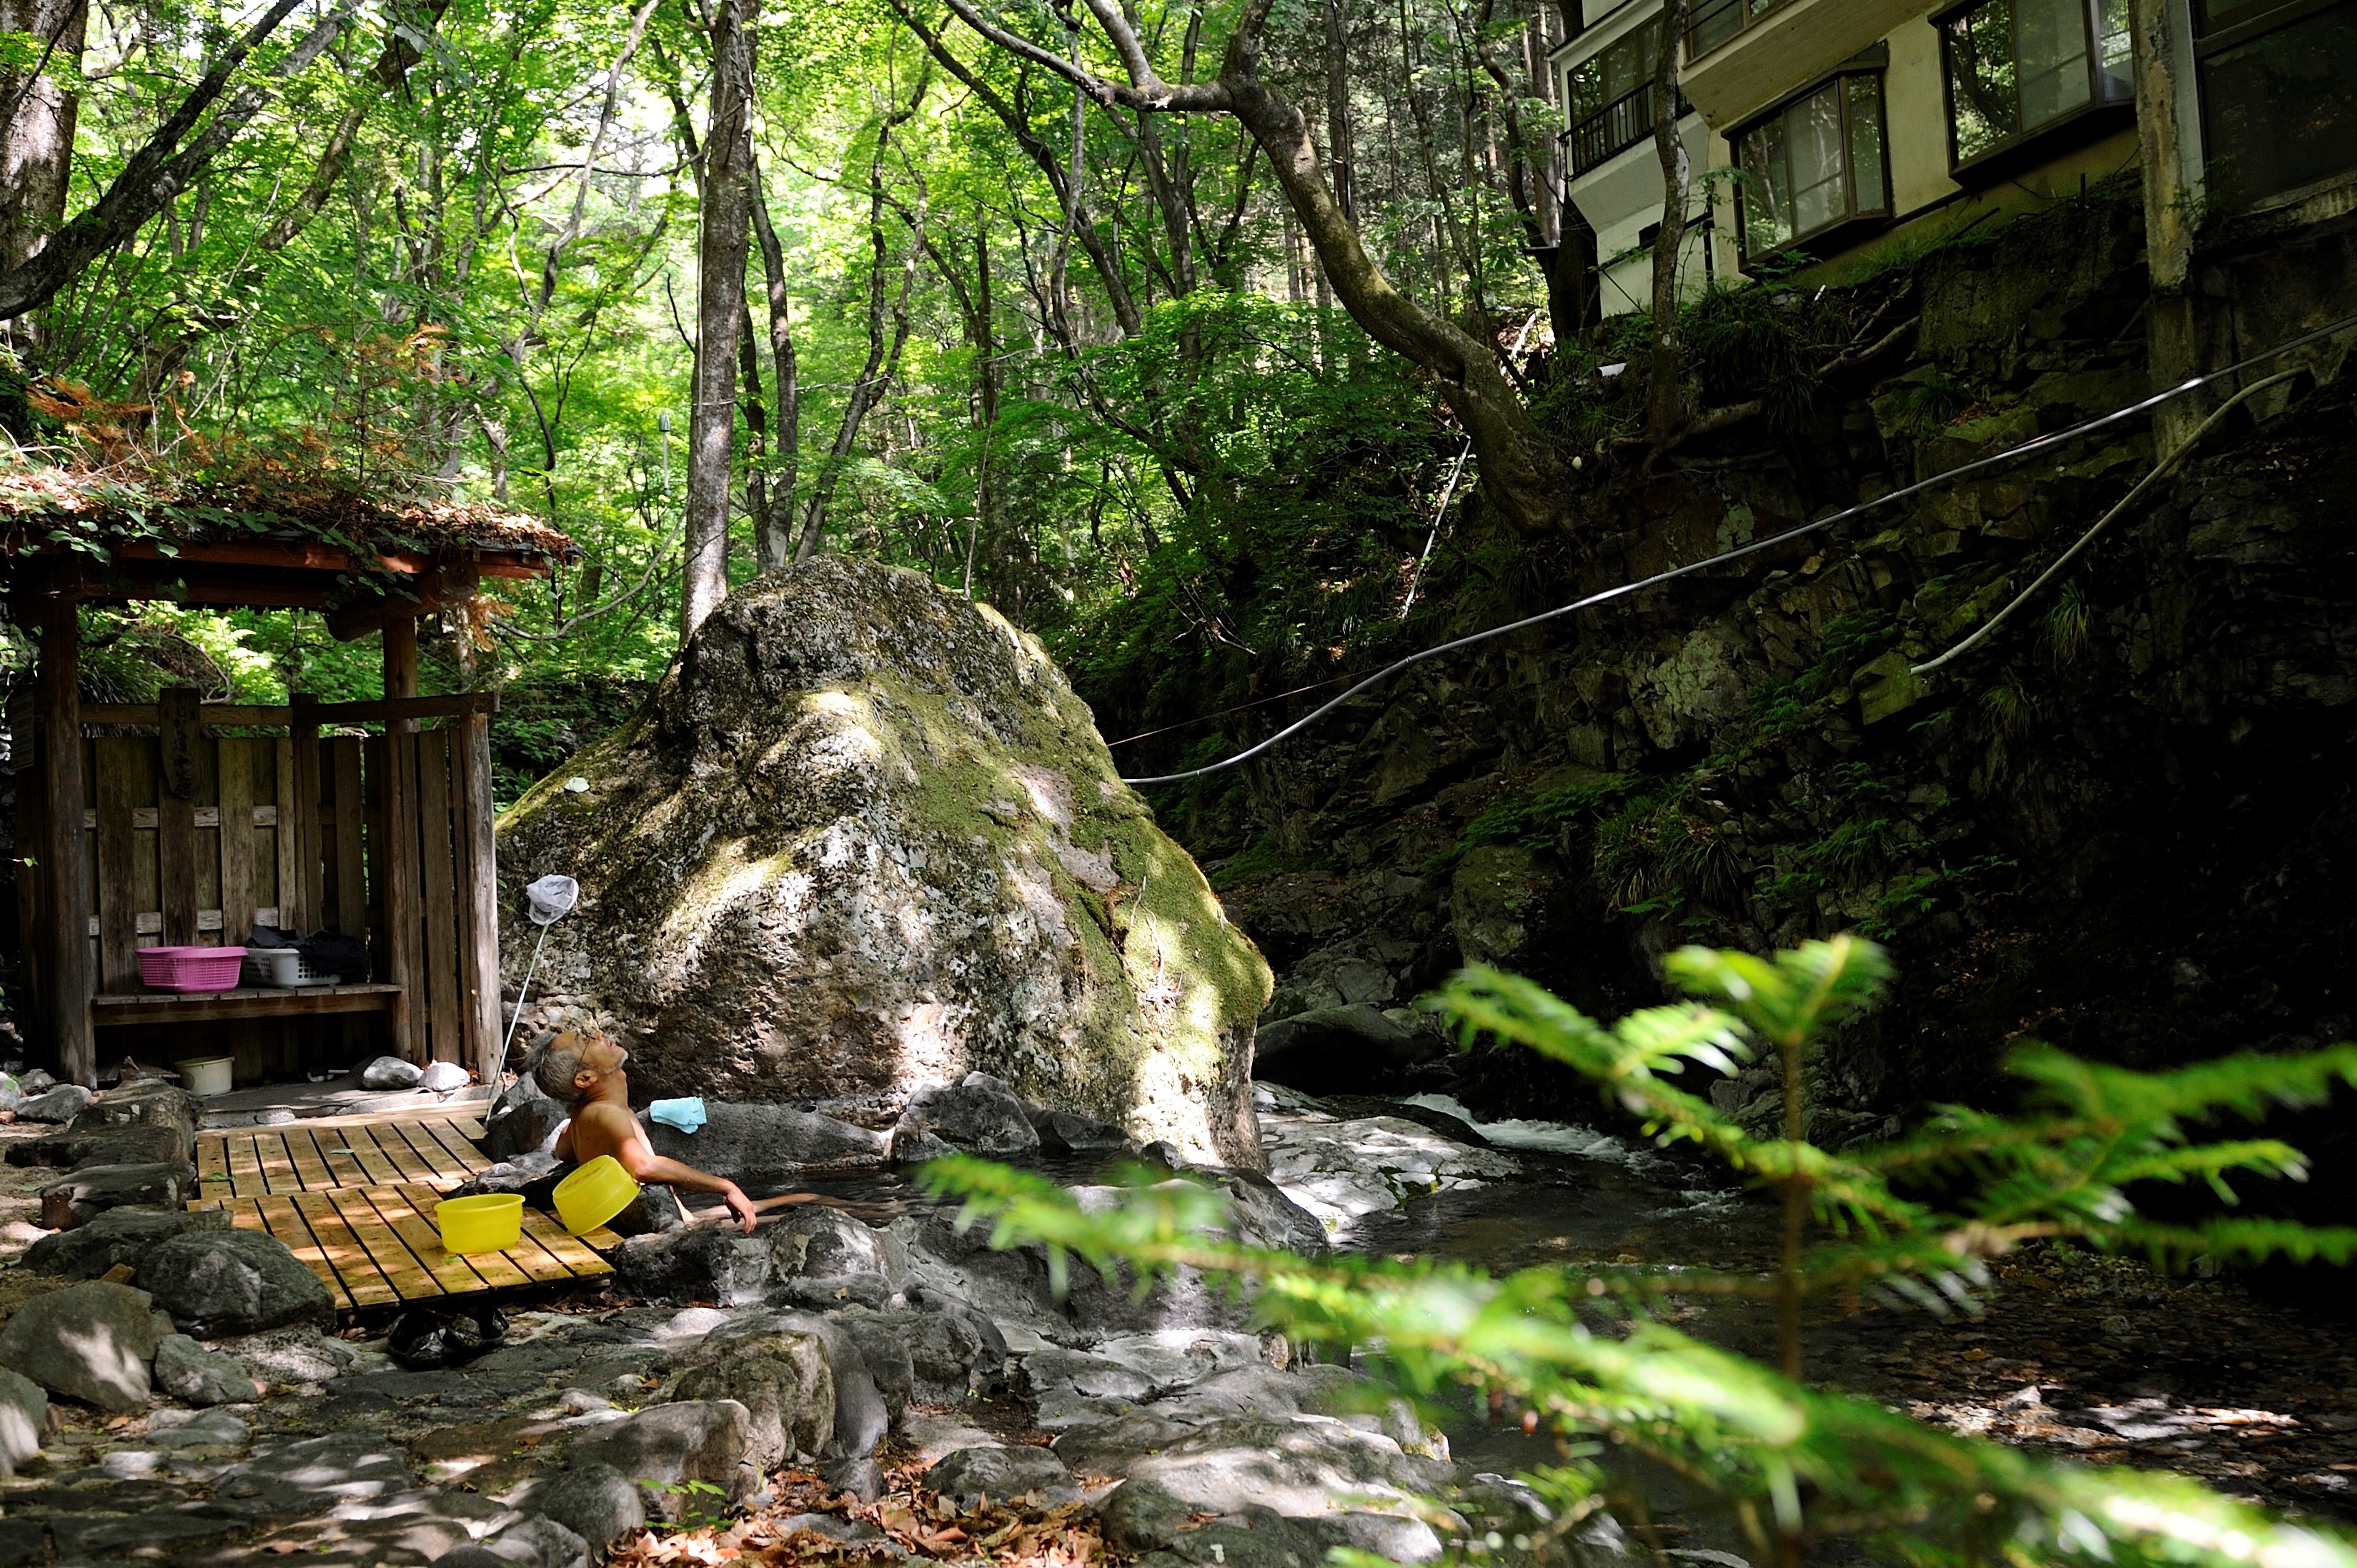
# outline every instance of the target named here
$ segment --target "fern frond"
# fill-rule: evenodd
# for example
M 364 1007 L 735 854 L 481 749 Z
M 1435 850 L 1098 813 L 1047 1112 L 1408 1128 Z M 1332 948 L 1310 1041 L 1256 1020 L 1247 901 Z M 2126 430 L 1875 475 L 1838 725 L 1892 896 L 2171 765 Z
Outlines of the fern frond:
M 1691 993 L 1720 997 L 1760 1037 L 1779 1042 L 1808 1040 L 1845 1015 L 1870 1005 L 1879 997 L 1893 971 L 1881 948 L 1846 934 L 1826 940 L 1806 942 L 1766 961 L 1744 952 L 1689 946 L 1667 955 L 1663 966 L 1672 982 Z

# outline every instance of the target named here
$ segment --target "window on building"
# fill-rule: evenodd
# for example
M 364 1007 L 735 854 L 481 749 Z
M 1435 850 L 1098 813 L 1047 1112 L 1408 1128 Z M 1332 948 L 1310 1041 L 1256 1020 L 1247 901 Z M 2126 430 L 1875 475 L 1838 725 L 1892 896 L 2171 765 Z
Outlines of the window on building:
M 1659 59 L 1661 24 L 1658 16 L 1636 27 L 1566 72 L 1573 174 L 1583 174 L 1653 134 L 1653 84 Z
M 2243 206 L 2357 168 L 2357 0 L 2197 0 L 2195 54 L 2201 102 L 2206 187 L 2213 202 L 2224 208 Z
M 1951 121 L 1953 164 L 1962 166 L 2097 107 L 2133 102 L 2133 74 L 2127 18 L 2128 0 L 1980 0 L 1934 19 L 1943 39 Z
M 1880 73 L 1860 72 L 1834 78 L 1738 133 L 1736 141 L 1737 162 L 1741 171 L 1741 243 L 1746 259 L 1755 259 L 1794 246 L 1847 222 L 1889 216 Z
M 1686 59 L 1695 59 L 1725 43 L 1784 5 L 1787 0 L 1692 0 L 1685 34 Z

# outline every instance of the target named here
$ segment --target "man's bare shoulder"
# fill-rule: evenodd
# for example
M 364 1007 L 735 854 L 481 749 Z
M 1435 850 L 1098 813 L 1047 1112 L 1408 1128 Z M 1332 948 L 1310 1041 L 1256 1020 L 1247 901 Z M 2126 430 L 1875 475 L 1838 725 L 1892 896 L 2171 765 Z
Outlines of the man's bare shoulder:
M 600 1154 L 613 1153 L 635 1141 L 639 1134 L 637 1120 L 625 1107 L 603 1103 L 595 1103 L 583 1107 L 573 1119 L 574 1144 L 581 1158 L 589 1158 Z M 585 1142 L 590 1146 L 584 1150 Z

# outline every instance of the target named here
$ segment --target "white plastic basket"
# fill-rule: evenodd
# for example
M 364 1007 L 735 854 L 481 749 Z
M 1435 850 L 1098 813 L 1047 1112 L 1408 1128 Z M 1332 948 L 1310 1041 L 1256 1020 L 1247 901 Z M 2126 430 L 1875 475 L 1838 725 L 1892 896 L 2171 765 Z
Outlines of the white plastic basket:
M 332 973 L 320 973 L 313 970 L 295 949 L 261 949 L 248 947 L 246 962 L 259 984 L 280 988 L 300 988 L 333 984 L 339 977 Z

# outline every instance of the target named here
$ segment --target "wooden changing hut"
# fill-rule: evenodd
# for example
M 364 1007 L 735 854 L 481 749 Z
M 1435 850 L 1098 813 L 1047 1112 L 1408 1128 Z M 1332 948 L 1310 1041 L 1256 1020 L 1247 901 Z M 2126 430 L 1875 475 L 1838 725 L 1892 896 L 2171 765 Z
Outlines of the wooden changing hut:
M 341 1015 L 345 1062 L 373 1047 L 414 1061 L 451 1060 L 483 1074 L 501 1034 L 489 723 L 495 694 L 417 695 L 417 617 L 473 596 L 483 578 L 545 576 L 570 543 L 534 521 L 484 509 L 339 500 L 332 522 L 307 521 L 301 505 L 158 509 L 207 520 L 167 533 L 121 525 L 103 492 L 48 471 L 28 500 L 22 482 L 0 481 L 0 530 L 11 618 L 40 650 L 33 693 L 10 711 L 17 787 L 17 914 L 28 993 L 27 1046 L 63 1079 L 94 1085 L 102 1031 L 161 1025 L 171 1055 L 221 1054 L 202 1039 L 231 1035 L 242 1077 L 294 1069 L 295 1022 Z M 337 639 L 381 638 L 384 699 L 329 704 L 297 693 L 285 707 L 200 703 L 194 688 L 167 687 L 152 705 L 81 702 L 79 606 L 146 599 L 214 607 L 317 610 Z M 326 927 L 368 940 L 371 972 L 363 983 L 178 994 L 142 988 L 137 950 L 156 945 L 241 945 L 255 921 L 300 932 Z

